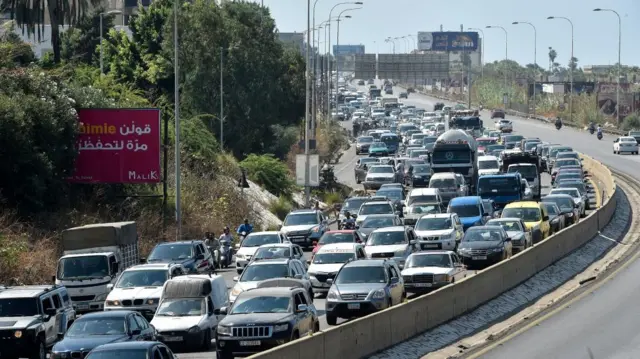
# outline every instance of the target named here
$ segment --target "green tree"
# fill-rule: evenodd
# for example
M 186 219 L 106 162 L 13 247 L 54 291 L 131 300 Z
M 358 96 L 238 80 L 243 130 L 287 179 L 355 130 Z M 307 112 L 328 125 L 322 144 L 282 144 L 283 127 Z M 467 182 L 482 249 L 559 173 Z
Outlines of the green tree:
M 247 176 L 253 181 L 264 187 L 268 191 L 276 195 L 282 195 L 286 197 L 290 196 L 294 187 L 289 171 L 285 163 L 279 160 L 270 154 L 262 155 L 251 154 L 241 162 L 240 166 L 247 171 Z
M 11 21 L 2 25 L 0 29 L 0 68 L 10 68 L 27 65 L 36 60 L 35 56 L 30 45 L 22 41 L 18 35 L 14 33 L 15 22 Z
M 93 10 L 90 15 L 82 18 L 72 27 L 61 34 L 61 58 L 66 61 L 87 63 L 85 64 L 97 63 L 96 59 L 97 49 L 100 43 L 100 14 L 106 11 L 102 6 Z M 107 37 L 111 28 L 113 28 L 114 15 L 104 15 L 102 21 L 102 26 L 103 36 Z
M 549 72 L 552 72 L 553 68 L 553 64 L 555 63 L 555 59 L 557 58 L 557 52 L 551 47 L 549 47 L 548 57 L 549 59 Z

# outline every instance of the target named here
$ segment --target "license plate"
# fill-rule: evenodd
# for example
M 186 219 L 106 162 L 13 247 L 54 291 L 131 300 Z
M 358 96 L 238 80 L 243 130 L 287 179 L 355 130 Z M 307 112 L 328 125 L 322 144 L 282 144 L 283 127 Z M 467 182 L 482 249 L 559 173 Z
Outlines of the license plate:
M 75 308 L 80 309 L 89 309 L 89 305 L 87 304 L 79 304 L 75 306 L 77 307 Z
M 347 306 L 348 309 L 351 310 L 359 310 L 360 308 L 360 303 L 349 303 Z
M 472 260 L 486 260 L 487 258 L 487 256 L 472 256 Z
M 432 285 L 432 283 L 415 283 L 414 286 L 417 287 L 431 287 Z
M 259 346 L 261 345 L 261 341 L 257 340 L 255 341 L 240 341 L 240 346 Z
M 165 342 L 176 342 L 183 341 L 183 338 L 179 336 L 168 336 L 170 337 L 165 337 L 163 338 Z
M 440 248 L 440 244 L 438 243 L 435 243 L 431 244 L 423 244 L 422 247 L 423 249 L 434 248 Z
M 295 242 L 304 242 L 304 238 L 292 238 L 292 241 Z

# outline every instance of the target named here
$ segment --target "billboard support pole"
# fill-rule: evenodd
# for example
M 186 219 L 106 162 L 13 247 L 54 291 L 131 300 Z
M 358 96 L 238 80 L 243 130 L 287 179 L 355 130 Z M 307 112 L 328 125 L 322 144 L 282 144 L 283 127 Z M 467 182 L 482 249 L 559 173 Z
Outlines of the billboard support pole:
M 168 124 L 169 120 L 167 115 L 165 115 L 164 122 L 163 157 L 163 200 L 162 205 L 163 233 L 166 228 L 168 197 L 168 181 L 167 183 L 168 175 L 168 157 L 169 139 L 168 132 L 169 128 Z

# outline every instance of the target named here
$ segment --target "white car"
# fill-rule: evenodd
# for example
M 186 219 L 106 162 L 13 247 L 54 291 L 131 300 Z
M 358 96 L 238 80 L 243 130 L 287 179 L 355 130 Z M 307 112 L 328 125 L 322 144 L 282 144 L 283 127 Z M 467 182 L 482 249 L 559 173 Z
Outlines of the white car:
M 308 269 L 308 273 L 314 293 L 327 293 L 331 286 L 327 281 L 328 278 L 334 280 L 335 276 L 345 263 L 352 260 L 364 259 L 366 256 L 363 245 L 358 243 L 335 243 L 322 246 L 315 254 Z
M 464 235 L 463 225 L 456 213 L 442 213 L 438 214 L 429 214 L 421 217 L 417 222 L 415 226 L 415 232 L 418 237 L 419 245 L 422 250 L 455 250 L 457 245 Z
M 401 272 L 406 290 L 415 293 L 439 288 L 453 283 L 466 277 L 466 271 L 465 267 L 455 252 L 451 251 L 426 251 L 412 254 L 407 260 L 405 267 Z
M 305 270 L 303 265 L 299 260 L 286 258 L 279 258 L 277 259 L 268 259 L 249 263 L 241 276 L 237 276 L 232 279 L 236 282 L 229 295 L 229 300 L 232 305 L 238 295 L 243 292 L 248 290 L 255 289 L 261 281 L 279 278 L 294 278 L 303 281 L 305 288 L 313 299 L 313 293 L 308 275 Z
M 495 156 L 490 156 L 486 155 L 484 156 L 480 156 L 477 158 L 478 176 L 489 175 L 495 175 L 500 173 L 500 166 L 499 159 Z
M 388 165 L 372 165 L 369 169 L 365 177 L 363 184 L 365 190 L 376 190 L 380 188 L 382 184 L 389 183 L 396 183 L 397 176 L 395 170 L 392 166 Z
M 364 221 L 368 215 L 375 214 L 396 214 L 396 211 L 393 205 L 390 201 L 372 201 L 370 202 L 366 202 L 361 205 L 356 218 L 356 226 L 360 226 Z
M 417 239 L 415 233 L 412 228 L 403 226 L 395 226 L 376 229 L 368 236 L 365 248 L 367 258 L 373 259 L 382 258 L 393 258 L 400 268 L 403 268 L 405 261 L 409 255 L 417 250 Z
M 613 144 L 613 154 L 621 154 L 625 152 L 632 154 L 638 155 L 639 147 L 638 149 L 638 144 L 634 137 L 626 136 L 622 136 L 615 140 Z
M 580 216 L 583 217 L 585 216 L 586 208 L 586 204 L 580 192 L 577 188 L 553 188 L 547 195 L 559 194 L 563 194 L 570 195 L 574 201 L 574 205 L 579 209 Z
M 495 122 L 495 128 L 500 131 L 503 132 L 512 132 L 513 130 L 513 125 L 511 121 L 505 119 L 501 119 Z
M 236 265 L 235 265 L 237 273 L 241 274 L 243 270 L 250 261 L 257 249 L 261 246 L 267 244 L 284 243 L 288 241 L 284 233 L 273 231 L 268 232 L 257 232 L 251 233 L 240 243 L 240 247 L 236 249 L 235 258 Z

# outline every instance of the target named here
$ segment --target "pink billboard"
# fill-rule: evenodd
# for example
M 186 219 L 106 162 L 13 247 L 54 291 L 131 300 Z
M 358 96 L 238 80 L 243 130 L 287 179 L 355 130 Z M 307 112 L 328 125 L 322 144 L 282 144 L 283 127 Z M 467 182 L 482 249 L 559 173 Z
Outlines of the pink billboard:
M 161 142 L 160 125 L 160 109 L 82 109 L 78 111 L 79 116 L 80 128 L 77 144 L 78 154 L 75 165 L 75 173 L 67 180 L 78 183 L 156 183 L 161 182 L 160 171 Z

